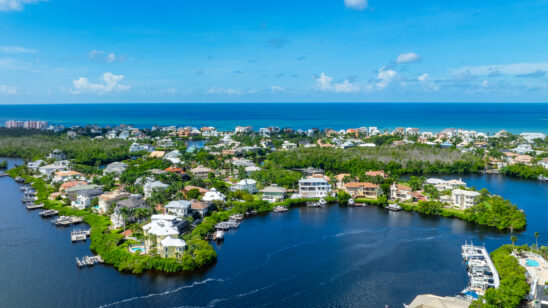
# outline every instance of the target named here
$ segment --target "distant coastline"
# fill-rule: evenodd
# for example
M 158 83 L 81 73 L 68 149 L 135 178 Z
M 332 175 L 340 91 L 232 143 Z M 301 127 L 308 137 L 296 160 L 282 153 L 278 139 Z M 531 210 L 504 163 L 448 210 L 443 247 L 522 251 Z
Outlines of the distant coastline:
M 250 125 L 257 128 L 267 126 L 290 127 L 294 129 L 322 128 L 345 129 L 351 127 L 373 126 L 390 130 L 400 126 L 437 131 L 450 127 L 475 130 L 490 133 L 503 129 L 513 133 L 532 131 L 548 133 L 548 103 L 323 103 L 319 104 L 301 103 L 143 103 L 120 103 L 118 104 L 68 104 L 0 105 L 0 123 L 10 120 L 41 120 L 67 126 L 92 124 L 107 125 L 131 124 L 141 128 L 156 125 L 167 125 L 214 126 L 222 130 L 232 129 L 238 125 Z

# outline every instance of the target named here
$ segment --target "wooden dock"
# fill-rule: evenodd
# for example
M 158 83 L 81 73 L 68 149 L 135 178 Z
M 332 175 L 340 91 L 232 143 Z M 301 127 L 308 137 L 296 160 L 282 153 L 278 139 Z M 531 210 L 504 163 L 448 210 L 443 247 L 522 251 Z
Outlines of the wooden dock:
M 98 255 L 94 256 L 85 256 L 81 258 L 76 258 L 76 264 L 81 268 L 87 266 L 92 266 L 98 263 L 102 263 L 104 262 L 102 258 Z
M 38 213 L 41 217 L 45 218 L 57 215 L 58 213 L 58 211 L 54 210 L 45 210 L 43 211 L 42 211 Z
M 42 204 L 36 204 L 29 202 L 28 201 L 25 205 L 26 209 L 29 210 L 39 209 L 44 207 L 44 205 Z
M 81 223 L 83 220 L 83 218 L 82 217 L 74 216 L 61 216 L 51 222 L 58 226 L 69 226 L 69 225 Z
M 90 235 L 90 229 L 86 230 L 83 230 L 77 229 L 72 231 L 71 232 L 71 241 L 74 242 L 82 241 L 86 241 L 88 236 Z

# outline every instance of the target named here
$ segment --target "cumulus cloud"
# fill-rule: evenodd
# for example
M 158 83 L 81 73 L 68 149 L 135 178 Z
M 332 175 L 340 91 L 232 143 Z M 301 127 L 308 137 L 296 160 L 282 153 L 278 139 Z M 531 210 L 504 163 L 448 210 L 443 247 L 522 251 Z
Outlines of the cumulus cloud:
M 29 49 L 19 46 L 0 46 L 0 52 L 10 54 L 18 54 L 35 53 L 36 51 L 37 50 Z
M 26 4 L 30 4 L 47 1 L 48 0 L 0 0 L 0 11 L 22 11 L 24 7 Z
M 75 94 L 85 93 L 100 94 L 100 95 L 105 94 L 117 92 L 127 91 L 130 89 L 130 85 L 122 84 L 124 77 L 123 75 L 116 75 L 110 72 L 106 72 L 99 78 L 102 83 L 93 83 L 89 81 L 87 77 L 80 77 L 79 79 L 73 80 L 73 84 L 74 88 L 71 92 Z
M 348 8 L 356 10 L 364 10 L 367 6 L 367 0 L 344 0 L 345 6 Z
M 0 86 L 0 94 L 5 95 L 12 95 L 17 94 L 18 89 L 19 88 L 15 86 L 1 85 Z
M 429 74 L 428 73 L 424 73 L 424 74 L 418 76 L 417 79 L 419 81 L 426 81 L 429 76 Z
M 396 58 L 396 63 L 400 64 L 407 63 L 411 63 L 419 61 L 421 59 L 419 55 L 413 52 L 408 52 L 410 53 L 406 53 L 398 55 L 397 60 Z
M 397 72 L 393 70 L 386 67 L 381 67 L 378 72 L 376 85 L 377 87 L 382 89 L 387 87 L 392 81 L 394 81 L 397 76 Z
M 332 84 L 332 77 L 327 76 L 323 71 L 317 79 L 316 77 L 316 86 L 320 91 L 329 92 L 348 93 L 355 92 L 359 91 L 359 86 L 356 84 L 347 80 L 337 83 Z
M 99 50 L 93 49 L 95 50 L 91 50 L 88 54 L 88 58 L 92 60 L 110 63 L 117 62 L 123 62 L 127 59 L 127 55 L 121 55 L 117 56 L 116 54 L 110 52 L 110 53 L 104 52 L 106 51 Z

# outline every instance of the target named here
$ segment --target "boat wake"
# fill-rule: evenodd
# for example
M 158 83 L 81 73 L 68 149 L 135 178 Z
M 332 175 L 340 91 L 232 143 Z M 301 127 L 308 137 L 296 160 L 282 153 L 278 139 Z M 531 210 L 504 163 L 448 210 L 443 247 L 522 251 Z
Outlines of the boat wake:
M 189 285 L 182 286 L 172 290 L 168 290 L 163 292 L 157 293 L 151 293 L 146 295 L 133 297 L 126 299 L 107 304 L 102 305 L 97 308 L 103 308 L 110 307 L 126 303 L 137 300 L 145 299 L 153 297 L 162 296 L 178 292 L 182 290 L 192 288 L 198 285 L 206 284 L 206 283 L 214 281 L 217 282 L 224 282 L 224 279 L 217 279 L 209 278 L 202 281 L 195 282 Z

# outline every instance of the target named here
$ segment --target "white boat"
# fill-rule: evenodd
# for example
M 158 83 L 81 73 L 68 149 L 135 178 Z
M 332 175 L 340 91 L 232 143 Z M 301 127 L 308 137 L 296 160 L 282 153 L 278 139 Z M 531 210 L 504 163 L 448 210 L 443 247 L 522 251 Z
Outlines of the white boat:
M 319 203 L 320 206 L 324 206 L 327 205 L 327 201 L 326 200 L 322 198 L 323 199 L 320 199 L 318 203 Z
M 217 230 L 214 235 L 214 239 L 217 240 L 223 240 L 224 238 L 224 231 L 220 230 Z
M 349 199 L 348 202 L 349 207 L 350 206 L 354 206 L 355 204 L 355 200 L 353 199 Z
M 402 210 L 402 207 L 396 204 L 389 204 L 386 208 L 389 210 L 394 211 L 398 211 Z

